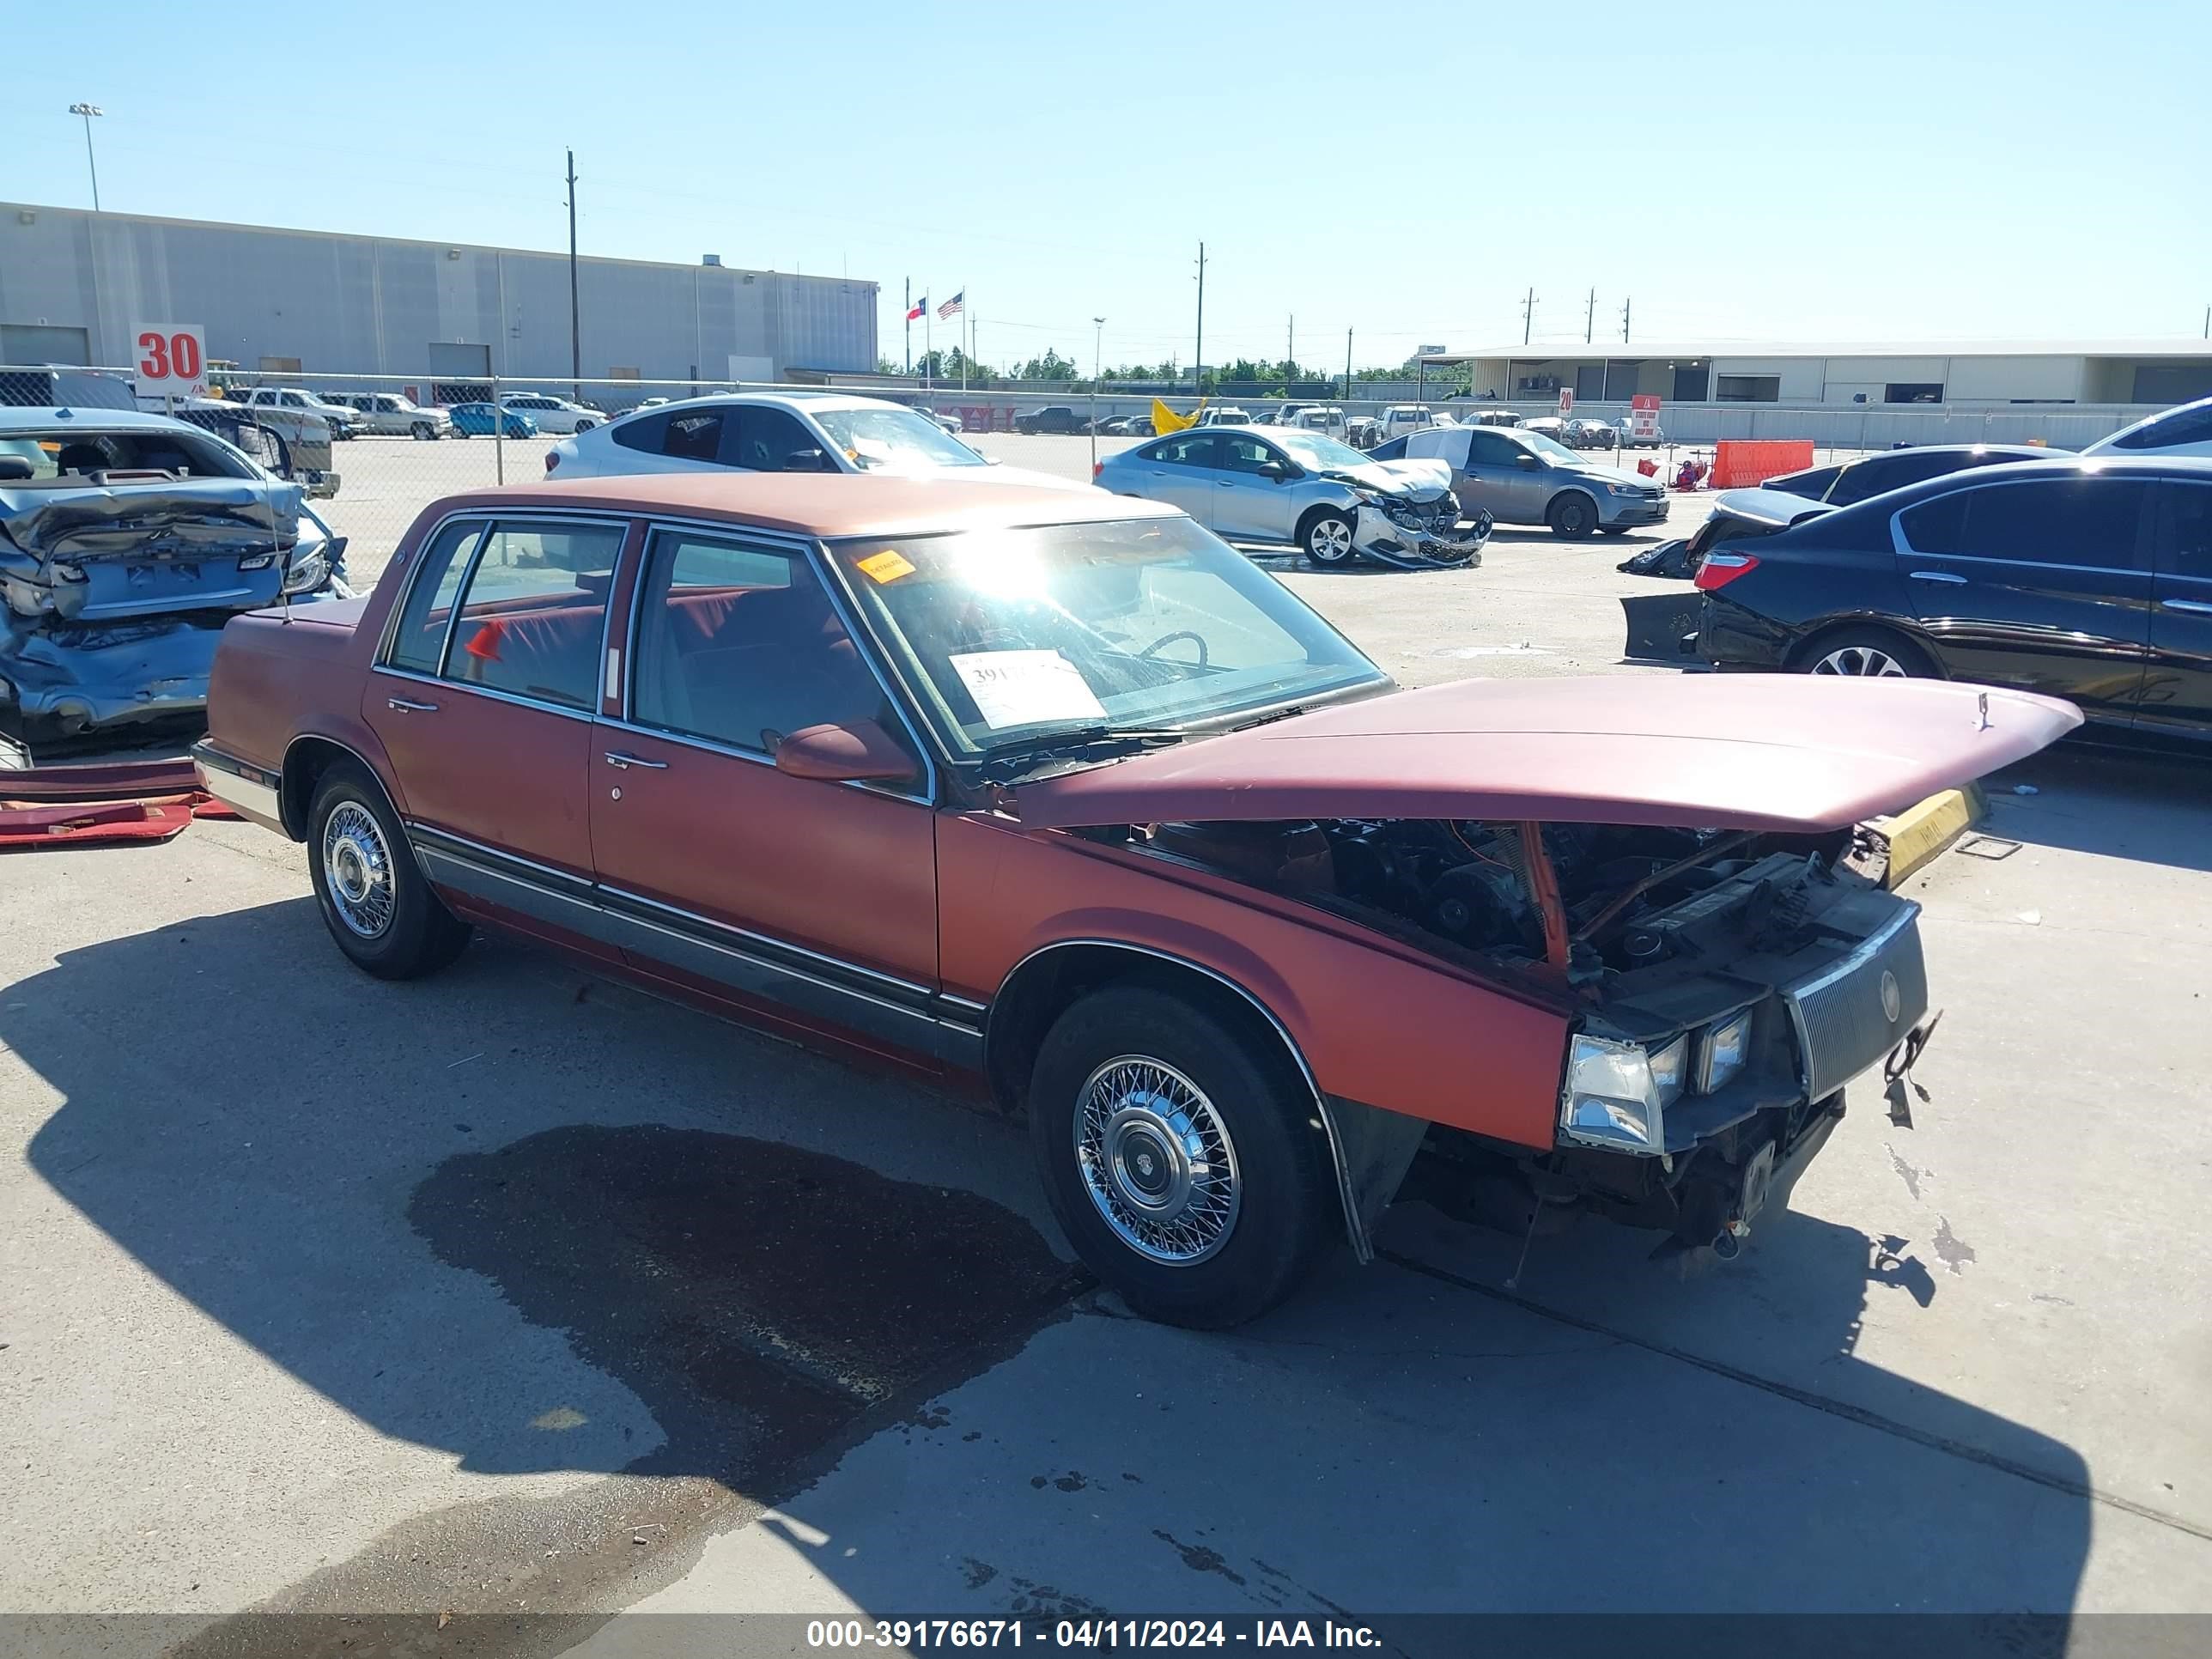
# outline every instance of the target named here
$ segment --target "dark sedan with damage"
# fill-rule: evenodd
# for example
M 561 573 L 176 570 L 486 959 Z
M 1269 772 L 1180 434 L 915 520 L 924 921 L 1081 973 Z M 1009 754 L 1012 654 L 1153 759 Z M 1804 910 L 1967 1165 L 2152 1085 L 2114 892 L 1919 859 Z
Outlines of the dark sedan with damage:
M 2065 697 L 2106 732 L 2212 741 L 2212 459 L 2097 457 L 1977 467 L 1789 525 L 1717 537 L 1705 551 L 1695 579 L 1704 595 L 1698 653 L 1718 668 L 1796 671 L 1826 676 L 1951 678 Z
M 368 974 L 407 979 L 450 963 L 477 926 L 501 927 L 776 1031 L 859 1049 L 977 1090 L 1028 1121 L 1041 1181 L 1083 1260 L 1143 1312 L 1194 1325 L 1241 1322 L 1287 1295 L 1332 1236 L 1366 1256 L 1372 1227 L 1424 1146 L 1449 1191 L 1506 1190 L 1558 1217 L 1581 1209 L 1731 1249 L 1832 1134 L 1852 1079 L 1915 1053 L 1931 1010 L 1913 904 L 1884 890 L 1856 855 L 1854 824 L 2037 750 L 2079 720 L 2061 702 L 1935 684 L 1682 677 L 1468 682 L 1404 691 L 1279 582 L 1174 507 L 1098 493 L 880 477 L 684 474 L 520 487 L 443 500 L 422 514 L 368 600 L 233 621 L 218 658 L 200 773 L 213 794 L 301 842 L 331 938 Z

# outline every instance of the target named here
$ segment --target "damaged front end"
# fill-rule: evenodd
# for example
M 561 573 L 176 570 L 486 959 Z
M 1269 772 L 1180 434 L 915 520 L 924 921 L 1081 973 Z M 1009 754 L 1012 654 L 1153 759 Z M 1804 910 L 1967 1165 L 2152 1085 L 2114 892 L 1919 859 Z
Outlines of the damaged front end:
M 229 616 L 294 599 L 342 591 L 343 543 L 303 512 L 299 487 L 256 479 L 109 473 L 0 485 L 0 714 L 19 738 L 64 738 L 173 719 L 186 723 L 202 714 L 216 642 Z
M 1887 892 L 1850 830 L 1804 836 L 1595 824 L 1326 819 L 1321 822 L 1164 824 L 1135 831 L 1142 844 L 1358 921 L 1484 977 L 1516 984 L 1572 1007 L 1553 1146 L 1530 1148 L 1455 1127 L 1434 1127 L 1420 1190 L 1445 1206 L 1516 1229 L 1583 1212 L 1668 1233 L 1667 1249 L 1709 1246 L 1731 1255 L 1762 1208 L 1778 1205 L 1842 1115 L 1844 1085 L 1893 1056 L 1911 1056 L 1931 1019 L 1914 905 Z
M 1388 493 L 1361 490 L 1354 532 L 1354 545 L 1362 555 L 1401 568 L 1478 566 L 1493 526 L 1490 514 L 1480 510 L 1472 523 L 1462 523 L 1460 502 L 1449 489 L 1415 489 Z

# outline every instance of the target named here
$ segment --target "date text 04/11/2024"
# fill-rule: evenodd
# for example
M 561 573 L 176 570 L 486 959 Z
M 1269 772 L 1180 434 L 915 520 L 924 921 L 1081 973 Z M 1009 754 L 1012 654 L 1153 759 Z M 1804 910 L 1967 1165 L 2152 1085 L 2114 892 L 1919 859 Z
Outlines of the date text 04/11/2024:
M 1382 1645 L 1369 1626 L 1327 1620 L 1118 1619 L 1092 1618 L 1051 1620 L 997 1618 L 809 1620 L 806 1644 L 815 1649 L 907 1650 L 1037 1646 L 1060 1649 L 1298 1648 L 1369 1649 Z

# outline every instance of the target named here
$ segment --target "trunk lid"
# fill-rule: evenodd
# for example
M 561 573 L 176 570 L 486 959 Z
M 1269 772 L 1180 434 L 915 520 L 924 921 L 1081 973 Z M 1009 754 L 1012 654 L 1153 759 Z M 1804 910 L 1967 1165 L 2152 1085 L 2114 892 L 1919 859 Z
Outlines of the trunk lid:
M 143 483 L 117 481 L 75 486 L 49 483 L 0 487 L 0 566 L 13 609 L 30 615 L 46 609 L 67 621 L 93 622 L 192 611 L 255 609 L 276 603 L 298 532 L 301 491 L 297 486 L 243 478 L 154 478 Z
M 1463 682 L 1393 693 L 1019 786 L 1013 805 L 1025 826 L 1040 829 L 1138 823 L 1348 818 L 1521 820 L 1796 832 L 1839 828 L 1899 808 L 2033 754 L 2081 723 L 2072 704 L 2029 694 L 1929 681 L 1859 681 L 1802 676 L 1686 675 Z

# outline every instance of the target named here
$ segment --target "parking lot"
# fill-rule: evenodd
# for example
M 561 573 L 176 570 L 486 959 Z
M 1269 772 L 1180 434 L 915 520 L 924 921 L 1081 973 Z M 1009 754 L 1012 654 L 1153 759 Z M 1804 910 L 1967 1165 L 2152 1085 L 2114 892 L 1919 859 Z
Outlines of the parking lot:
M 0 1607 L 31 1616 L 57 1652 L 341 1653 L 362 1627 L 289 1616 L 404 1614 L 425 1646 L 450 1614 L 459 1652 L 684 1651 L 617 1611 L 1361 1613 L 1402 1653 L 1464 1651 L 1462 1637 L 1381 1615 L 1449 1611 L 2154 1613 L 2212 1612 L 2212 1324 L 2204 1292 L 2212 1128 L 2199 1109 L 2212 970 L 2212 769 L 2069 745 L 1991 780 L 1989 834 L 2020 843 L 2001 860 L 1948 854 L 1913 880 L 1942 1023 L 1906 1127 L 1864 1084 L 1830 1148 L 1735 1264 L 1685 1276 L 1648 1262 L 1649 1238 L 1591 1224 L 1531 1248 L 1407 1202 L 1386 1218 L 1376 1263 L 1336 1262 L 1286 1309 L 1227 1335 L 1143 1323 L 1075 1270 L 1036 1188 L 1024 1131 L 909 1083 L 820 1058 L 498 941 L 480 941 L 444 976 L 393 986 L 355 973 L 325 938 L 300 850 L 241 823 L 201 823 L 167 845 L 0 861 Z M 1261 561 L 1407 684 L 1480 676 L 1672 672 L 1621 661 L 1621 595 L 1662 590 L 1613 567 L 1707 510 L 1681 496 L 1665 530 L 1580 542 L 1502 526 L 1477 570 L 1319 572 L 1262 550 Z M 506 476 L 536 479 L 547 444 L 363 440 L 341 447 L 332 520 L 364 585 L 424 501 Z M 1946 1627 L 1946 1651 L 2063 1651 L 2066 1632 L 1996 1621 Z M 1006 463 L 1087 477 L 1086 438 L 976 439 Z

